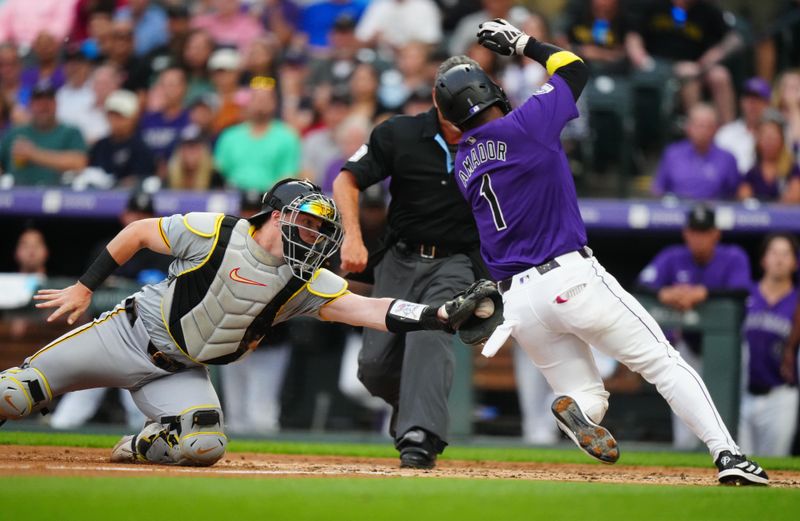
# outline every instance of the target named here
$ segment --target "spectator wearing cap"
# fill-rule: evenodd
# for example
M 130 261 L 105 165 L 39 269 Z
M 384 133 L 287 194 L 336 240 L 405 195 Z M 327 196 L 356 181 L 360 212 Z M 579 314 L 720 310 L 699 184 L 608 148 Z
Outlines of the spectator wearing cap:
M 434 0 L 375 0 L 370 3 L 356 27 L 356 36 L 362 42 L 370 46 L 378 44 L 388 46 L 392 48 L 399 48 L 411 41 L 417 41 L 432 45 L 438 44 L 443 38 L 441 23 L 441 13 Z
M 639 274 L 638 284 L 642 289 L 655 292 L 659 301 L 666 306 L 684 312 L 695 308 L 715 292 L 748 291 L 751 285 L 750 263 L 746 253 L 739 245 L 720 244 L 721 232 L 717 229 L 714 209 L 704 204 L 698 204 L 689 210 L 683 232 L 684 244 L 665 247 Z M 695 332 L 673 331 L 667 334 L 675 339 L 673 343 L 687 362 L 700 372 L 701 368 L 700 354 L 701 336 Z M 673 421 L 673 431 L 674 445 L 679 448 L 688 449 L 696 447 L 698 440 L 680 421 Z
M 309 68 L 308 84 L 313 88 L 325 85 L 335 89 L 347 87 L 347 83 L 358 62 L 357 56 L 361 45 L 355 35 L 356 20 L 351 16 L 344 14 L 338 17 L 330 30 L 328 38 L 329 44 L 324 54 L 319 54 L 312 59 Z
M 686 112 L 701 100 L 704 86 L 708 88 L 722 124 L 735 120 L 735 95 L 730 73 L 722 62 L 737 45 L 740 37 L 730 27 L 717 3 L 709 0 L 656 0 L 646 5 L 640 19 L 626 36 L 626 49 L 632 65 L 638 69 L 649 70 L 653 68 L 655 58 L 669 65 L 673 74 L 680 82 L 680 92 Z
M 496 18 L 504 18 L 517 27 L 521 27 L 529 15 L 528 11 L 524 6 L 516 5 L 514 0 L 481 0 L 481 10 L 463 17 L 456 26 L 449 42 L 448 49 L 451 55 L 464 54 L 474 40 L 478 25 L 483 22 Z
M 240 69 L 241 61 L 239 52 L 235 49 L 223 48 L 214 52 L 208 62 L 208 67 L 211 73 L 211 79 L 217 96 L 220 101 L 220 105 L 213 122 L 212 127 L 214 134 L 220 134 L 224 129 L 241 122 L 243 118 L 241 105 L 237 99 L 239 88 Z
M 214 39 L 205 31 L 201 29 L 193 29 L 186 40 L 186 44 L 183 49 L 183 57 L 181 61 L 183 68 L 186 72 L 187 85 L 186 92 L 186 99 L 193 100 L 198 96 L 214 91 L 214 87 L 209 76 L 208 63 L 214 51 Z
M 735 197 L 742 177 L 737 169 L 735 156 L 713 144 L 713 139 L 718 127 L 718 119 L 714 108 L 706 104 L 698 104 L 690 110 L 686 126 L 687 139 L 674 143 L 666 148 L 652 186 L 653 193 L 658 196 L 671 194 L 681 198 L 698 200 L 721 199 L 730 199 Z
M 60 43 L 54 36 L 46 32 L 42 32 L 36 38 L 33 43 L 31 50 L 35 59 L 35 64 L 23 70 L 21 78 L 22 89 L 31 89 L 37 84 L 43 81 L 47 81 L 57 89 L 61 87 L 65 81 L 65 76 L 63 67 L 59 61 Z
M 107 54 L 108 61 L 115 65 L 124 75 L 122 88 L 136 92 L 143 91 L 149 87 L 149 71 L 142 59 L 136 56 L 134 50 L 134 28 L 131 21 L 115 19 L 111 25 L 110 41 L 108 45 Z
M 756 137 L 755 152 L 756 160 L 754 165 L 746 174 L 739 188 L 738 195 L 739 199 L 748 199 L 753 198 L 763 201 L 794 203 L 800 202 L 800 169 L 793 155 L 786 145 L 784 134 L 785 121 L 779 112 L 773 109 L 767 109 L 763 114 L 755 133 Z
M 332 29 L 337 21 L 346 17 L 350 19 L 355 23 L 361 18 L 369 2 L 365 0 L 322 0 L 312 2 L 305 6 L 301 15 L 300 29 L 308 36 L 308 44 L 317 52 L 323 52 L 329 48 L 332 42 L 329 38 Z
M 71 117 L 76 112 L 83 112 L 93 105 L 94 101 L 91 78 L 92 74 L 92 66 L 85 54 L 78 47 L 69 47 L 65 57 L 64 70 L 66 81 L 64 85 L 58 89 L 56 96 L 57 108 L 57 118 L 59 122 L 72 124 Z
M 169 37 L 167 16 L 163 9 L 149 0 L 128 0 L 127 5 L 117 9 L 114 18 L 118 20 L 125 20 L 133 24 L 134 30 L 134 36 L 135 54 L 140 57 L 145 55 L 152 50 L 167 43 Z
M 123 90 L 116 90 L 107 97 L 104 104 L 110 130 L 110 134 L 96 142 L 89 151 L 89 166 L 98 168 L 115 177 L 117 186 L 133 186 L 146 177 L 156 173 L 155 160 L 152 153 L 137 132 L 137 124 L 139 112 L 139 98 L 134 92 Z
M 183 64 L 184 56 L 184 50 L 191 32 L 190 27 L 190 18 L 188 8 L 180 4 L 169 4 L 166 9 L 168 23 L 167 27 L 169 38 L 167 42 L 155 48 L 145 55 L 142 60 L 142 65 L 146 70 L 147 79 L 155 77 L 168 67 L 178 64 Z M 205 67 L 205 60 L 202 65 Z
M 91 97 L 89 105 L 78 105 L 72 104 L 58 107 L 59 121 L 79 128 L 87 144 L 91 145 L 99 139 L 108 135 L 110 129 L 106 114 L 105 101 L 111 93 L 120 88 L 122 81 L 121 74 L 115 66 L 109 64 L 98 67 L 91 76 Z
M 204 191 L 221 187 L 223 183 L 221 178 L 214 169 L 214 161 L 207 137 L 203 135 L 202 131 L 197 125 L 189 125 L 181 131 L 179 143 L 168 164 L 167 182 L 170 189 Z
M 340 155 L 338 147 L 334 137 L 337 128 L 347 117 L 350 112 L 350 99 L 348 94 L 342 90 L 334 93 L 321 111 L 321 126 L 305 134 L 302 140 L 302 158 L 304 175 L 313 180 L 316 184 L 320 184 L 324 178 L 327 166 Z
M 32 91 L 30 104 L 31 116 L 31 124 L 13 127 L 0 141 L 0 164 L 5 172 L 13 172 L 15 185 L 58 185 L 64 172 L 82 170 L 87 164 L 85 143 L 78 129 L 60 124 L 56 120 L 55 88 L 45 83 L 36 86 Z
M 192 27 L 204 29 L 209 32 L 218 45 L 231 46 L 237 47 L 241 53 L 245 52 L 247 44 L 253 39 L 264 34 L 264 29 L 255 18 L 248 13 L 241 12 L 241 0 L 213 0 L 214 12 L 198 16 L 192 21 Z
M 280 120 L 275 119 L 277 104 L 274 82 L 270 82 L 268 78 L 255 78 L 251 84 L 250 97 L 246 112 L 247 118 L 245 122 L 226 129 L 221 135 L 217 142 L 214 153 L 216 166 L 228 185 L 245 190 L 257 189 L 264 191 L 283 178 L 296 176 L 300 170 L 300 141 L 296 132 Z
M 194 125 L 198 127 L 203 135 L 207 136 L 212 144 L 215 143 L 218 134 L 214 132 L 213 125 L 216 114 L 219 109 L 219 98 L 214 93 L 210 93 L 195 98 L 188 106 L 190 125 Z
M 714 140 L 716 145 L 734 155 L 737 162 L 737 167 L 740 173 L 747 173 L 755 164 L 755 132 L 764 112 L 769 106 L 771 95 L 770 85 L 763 79 L 755 77 L 747 80 L 743 86 L 741 97 L 739 102 L 741 117 L 722 126 L 717 133 Z
M 158 99 L 159 109 L 147 112 L 142 117 L 140 123 L 140 132 L 143 140 L 155 155 L 159 171 L 162 171 L 173 151 L 178 139 L 180 131 L 189 124 L 188 111 L 183 107 L 187 88 L 185 72 L 179 67 L 170 67 L 162 72 L 159 76 L 154 94 Z
M 59 42 L 64 40 L 69 34 L 74 20 L 76 0 L 6 0 L 0 7 L 0 42 L 11 42 L 29 48 L 41 33 L 45 32 L 53 36 Z

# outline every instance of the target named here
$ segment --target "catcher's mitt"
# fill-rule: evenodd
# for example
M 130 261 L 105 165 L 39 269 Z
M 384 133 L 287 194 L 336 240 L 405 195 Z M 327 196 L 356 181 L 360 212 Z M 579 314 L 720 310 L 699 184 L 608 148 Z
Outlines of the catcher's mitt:
M 448 315 L 448 322 L 452 328 L 458 330 L 459 338 L 465 343 L 471 345 L 479 345 L 486 341 L 497 326 L 503 322 L 503 301 L 495 282 L 483 279 L 474 282 L 474 283 L 445 304 L 445 310 Z

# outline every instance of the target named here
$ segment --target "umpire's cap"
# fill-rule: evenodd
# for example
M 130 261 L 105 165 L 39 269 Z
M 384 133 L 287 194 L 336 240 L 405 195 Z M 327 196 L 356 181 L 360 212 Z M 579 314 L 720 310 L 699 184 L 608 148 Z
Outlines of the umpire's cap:
M 435 99 L 439 110 L 445 118 L 460 127 L 469 120 L 490 107 L 497 105 L 506 114 L 511 111 L 510 103 L 503 89 L 491 80 L 487 74 L 480 68 L 470 64 L 462 64 L 454 67 L 441 74 L 435 85 Z
M 261 200 L 261 210 L 247 219 L 253 224 L 258 225 L 268 219 L 272 211 L 276 210 L 279 211 L 298 197 L 312 193 L 322 193 L 321 188 L 307 180 L 303 180 L 292 178 L 288 178 L 277 182 L 269 191 L 264 194 Z

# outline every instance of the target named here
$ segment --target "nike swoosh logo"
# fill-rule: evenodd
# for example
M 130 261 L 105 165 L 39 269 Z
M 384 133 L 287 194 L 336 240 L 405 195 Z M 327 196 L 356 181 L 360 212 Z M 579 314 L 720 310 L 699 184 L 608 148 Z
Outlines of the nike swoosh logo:
M 10 397 L 11 396 L 6 395 L 5 397 L 4 395 L 4 400 L 18 413 L 22 413 L 19 410 L 12 401 Z
M 198 455 L 203 455 L 208 453 L 216 449 L 216 447 L 210 447 L 212 448 L 204 449 L 198 449 L 197 452 Z
M 239 275 L 239 267 L 232 269 L 229 275 L 231 279 L 237 282 L 258 286 L 265 287 L 267 285 L 250 279 L 248 279 Z

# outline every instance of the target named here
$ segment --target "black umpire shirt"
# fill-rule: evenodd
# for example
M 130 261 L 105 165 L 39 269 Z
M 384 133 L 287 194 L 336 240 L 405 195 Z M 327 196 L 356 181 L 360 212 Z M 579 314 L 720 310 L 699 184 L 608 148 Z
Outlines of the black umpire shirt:
M 450 150 L 440 130 L 436 109 L 413 116 L 395 116 L 377 126 L 372 132 L 368 143 L 360 148 L 341 169 L 352 172 L 360 191 L 389 177 L 391 200 L 388 212 L 388 223 L 391 233 L 410 244 L 422 244 L 440 247 L 452 251 L 466 252 L 478 248 L 479 242 L 477 229 L 471 210 L 456 185 L 453 173 L 453 161 L 456 153 Z

